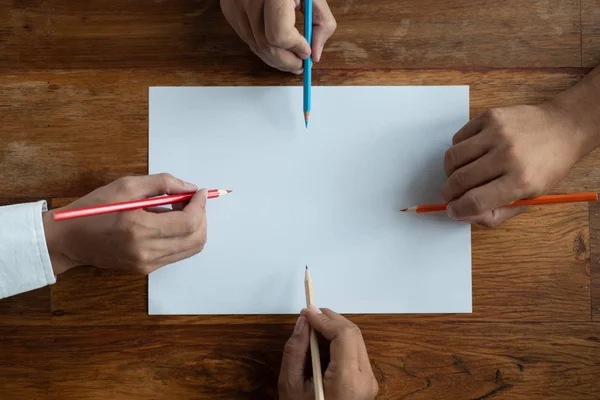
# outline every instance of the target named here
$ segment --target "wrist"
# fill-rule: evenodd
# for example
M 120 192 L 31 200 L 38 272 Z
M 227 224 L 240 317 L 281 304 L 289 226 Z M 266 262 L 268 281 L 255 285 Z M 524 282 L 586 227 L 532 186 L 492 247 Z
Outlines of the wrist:
M 572 165 L 599 146 L 599 136 L 593 124 L 588 123 L 587 119 L 583 120 L 581 119 L 577 110 L 577 104 L 565 102 L 563 97 L 558 97 L 540 105 L 550 116 L 553 128 L 557 135 L 561 136 L 567 145 L 573 157 Z
M 52 212 L 44 212 L 42 216 L 47 247 L 49 254 L 54 274 L 58 275 L 65 272 L 74 267 L 78 264 L 69 258 L 66 253 L 64 247 L 67 242 L 62 231 L 52 216 Z
M 600 146 L 600 68 L 598 68 L 589 74 L 580 82 L 571 88 L 561 93 L 545 104 L 556 114 L 565 121 L 565 125 L 561 125 L 570 140 L 574 140 L 578 147 L 578 156 L 581 158 Z

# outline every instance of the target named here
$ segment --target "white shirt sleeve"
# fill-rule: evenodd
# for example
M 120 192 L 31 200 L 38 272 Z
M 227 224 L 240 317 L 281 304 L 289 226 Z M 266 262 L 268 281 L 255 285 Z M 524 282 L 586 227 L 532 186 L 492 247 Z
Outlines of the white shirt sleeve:
M 47 206 L 45 200 L 35 203 L 22 204 L 0 207 L 0 299 L 39 288 L 55 283 L 56 279 L 54 275 L 46 242 L 42 218 L 42 212 L 47 211 Z

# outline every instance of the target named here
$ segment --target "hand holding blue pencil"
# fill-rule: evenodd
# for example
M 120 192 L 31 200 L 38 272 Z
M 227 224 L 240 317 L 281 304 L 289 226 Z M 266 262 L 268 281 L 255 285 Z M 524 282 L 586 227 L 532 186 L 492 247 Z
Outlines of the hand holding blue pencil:
M 304 7 L 310 7 L 309 11 L 304 13 L 309 22 L 305 26 L 311 29 L 310 33 L 311 37 L 308 41 L 308 32 L 303 36 L 296 27 L 296 11 L 301 5 L 301 0 L 220 0 L 221 9 L 226 19 L 236 32 L 264 62 L 274 68 L 299 75 L 303 72 L 304 61 L 308 55 L 312 56 L 311 62 L 319 62 L 325 45 L 336 29 L 336 21 L 326 0 L 314 0 L 303 3 Z

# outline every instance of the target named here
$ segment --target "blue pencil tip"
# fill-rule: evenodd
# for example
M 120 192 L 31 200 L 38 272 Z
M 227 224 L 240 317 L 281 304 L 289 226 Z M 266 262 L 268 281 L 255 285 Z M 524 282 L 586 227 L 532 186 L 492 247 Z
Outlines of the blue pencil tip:
M 305 121 L 306 130 L 308 127 L 308 121 Z

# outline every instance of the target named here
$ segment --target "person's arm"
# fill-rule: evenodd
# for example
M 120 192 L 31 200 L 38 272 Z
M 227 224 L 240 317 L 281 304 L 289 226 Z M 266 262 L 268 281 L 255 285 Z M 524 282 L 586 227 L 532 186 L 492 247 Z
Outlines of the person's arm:
M 563 92 L 554 98 L 551 102 L 558 109 L 565 113 L 565 117 L 571 119 L 582 137 L 582 143 L 580 151 L 581 158 L 600 146 L 600 66 L 598 66 L 573 87 Z
M 517 106 L 493 109 L 478 116 L 465 125 L 453 138 L 453 145 L 445 154 L 445 169 L 448 179 L 443 189 L 445 199 L 449 203 L 448 216 L 460 221 L 493 227 L 521 212 L 524 208 L 501 208 L 520 199 L 535 197 L 546 193 L 565 176 L 571 167 L 581 158 L 600 146 L 600 66 L 575 86 L 565 91 L 546 103 L 532 106 Z
M 43 287 L 52 284 L 56 281 L 47 248 L 42 217 L 42 213 L 46 211 L 46 201 L 41 201 L 36 203 L 19 204 L 10 206 L 0 207 L 0 299 Z
M 79 265 L 93 265 L 97 267 L 123 270 L 137 273 L 148 274 L 161 267 L 192 256 L 202 251 L 206 241 L 206 208 L 207 192 L 203 190 L 198 192 L 187 204 L 173 204 L 173 210 L 162 208 L 131 211 L 57 222 L 52 217 L 53 211 L 46 211 L 44 202 L 12 206 L 0 208 L 0 299 L 55 283 L 55 276 Z M 133 200 L 162 195 L 194 192 L 198 188 L 166 174 L 148 176 L 128 177 L 120 179 L 94 191 L 66 207 L 68 209 Z

